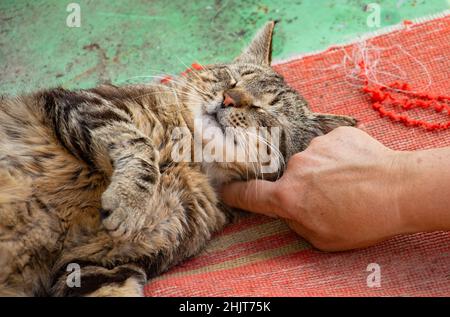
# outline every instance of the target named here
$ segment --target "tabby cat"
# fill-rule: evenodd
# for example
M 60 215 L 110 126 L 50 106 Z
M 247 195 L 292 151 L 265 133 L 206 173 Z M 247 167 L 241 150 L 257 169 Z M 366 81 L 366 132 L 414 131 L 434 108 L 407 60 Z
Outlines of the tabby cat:
M 355 125 L 355 120 L 350 117 L 311 113 L 305 100 L 286 84 L 281 76 L 270 68 L 272 34 L 275 23 L 270 21 L 262 28 L 248 47 L 232 63 L 204 66 L 164 85 L 157 83 L 118 87 L 106 84 L 93 89 L 72 91 L 56 88 L 14 98 L 2 97 L 0 104 L 0 294 L 24 296 L 141 296 L 146 281 L 200 251 L 215 232 L 228 223 L 234 213 L 221 204 L 213 186 L 233 180 L 259 177 L 273 178 L 282 173 L 283 166 L 280 162 L 306 147 L 311 139 L 342 125 Z M 174 161 L 172 152 L 176 143 L 173 130 L 184 126 L 193 136 L 197 124 L 232 129 L 251 127 L 279 127 L 281 131 L 280 152 L 282 156 L 275 173 L 262 173 L 261 165 L 253 162 L 218 162 Z M 80 266 L 80 285 L 71 285 L 68 267 L 72 262 Z

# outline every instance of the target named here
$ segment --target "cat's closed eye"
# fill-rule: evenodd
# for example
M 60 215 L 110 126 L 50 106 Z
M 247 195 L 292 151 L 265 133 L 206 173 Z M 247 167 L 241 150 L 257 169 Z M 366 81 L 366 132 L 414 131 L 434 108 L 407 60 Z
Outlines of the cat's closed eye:
M 240 73 L 241 78 L 242 77 L 244 77 L 249 76 L 254 74 L 254 71 L 252 70 L 246 70 Z

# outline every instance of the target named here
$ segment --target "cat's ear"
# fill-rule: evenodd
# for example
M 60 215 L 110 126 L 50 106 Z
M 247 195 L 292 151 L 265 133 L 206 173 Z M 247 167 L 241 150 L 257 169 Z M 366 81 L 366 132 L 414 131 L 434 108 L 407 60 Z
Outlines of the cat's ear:
M 276 22 L 277 21 L 270 21 L 261 29 L 259 31 L 254 38 L 251 43 L 235 60 L 235 62 L 251 63 L 260 65 L 269 66 L 271 62 L 272 48 L 272 40 L 273 32 Z
M 314 120 L 319 126 L 321 131 L 325 134 L 331 131 L 340 126 L 355 126 L 357 123 L 356 119 L 353 118 L 348 116 L 341 116 L 337 115 L 327 114 L 314 113 Z

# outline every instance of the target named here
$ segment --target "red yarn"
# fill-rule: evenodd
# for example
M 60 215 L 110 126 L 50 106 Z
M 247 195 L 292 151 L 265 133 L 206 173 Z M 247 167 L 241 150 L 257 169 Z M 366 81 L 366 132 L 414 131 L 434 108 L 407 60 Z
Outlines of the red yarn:
M 203 70 L 203 66 L 197 63 L 194 63 L 191 65 L 193 69 L 198 70 Z
M 403 23 L 403 25 L 408 26 L 413 25 L 413 22 L 410 20 L 404 20 Z
M 412 118 L 405 114 L 401 114 L 386 109 L 386 105 L 390 105 L 394 108 L 401 108 L 406 111 L 414 108 L 433 109 L 437 112 L 445 114 L 450 117 L 450 96 L 440 95 L 435 95 L 427 93 L 420 93 L 412 91 L 410 86 L 407 82 L 396 81 L 386 86 L 387 87 L 374 84 L 370 84 L 366 72 L 365 64 L 362 60 L 359 64 L 360 70 L 360 75 L 364 82 L 362 90 L 370 96 L 373 109 L 379 112 L 381 117 L 386 117 L 395 122 L 400 122 L 407 126 L 414 126 L 421 127 L 429 131 L 444 130 L 450 128 L 450 121 L 443 123 L 434 123 Z M 397 96 L 402 93 L 404 97 Z

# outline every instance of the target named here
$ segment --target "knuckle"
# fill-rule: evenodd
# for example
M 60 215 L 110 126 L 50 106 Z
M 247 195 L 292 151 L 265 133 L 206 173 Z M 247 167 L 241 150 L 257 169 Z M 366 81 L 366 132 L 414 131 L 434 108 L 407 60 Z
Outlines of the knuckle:
M 342 135 L 350 133 L 354 131 L 355 129 L 355 128 L 348 126 L 340 126 L 329 133 L 332 135 Z
M 321 143 L 323 139 L 324 135 L 319 135 L 321 136 L 317 136 L 313 138 L 310 142 L 308 147 L 314 147 Z
M 301 163 L 304 159 L 304 154 L 301 152 L 297 153 L 296 153 L 290 158 L 289 162 L 294 163 Z
M 294 154 L 288 161 L 287 168 L 290 169 L 299 171 L 299 168 L 302 167 L 307 166 L 310 158 L 310 153 L 307 149 L 305 151 Z
M 309 152 L 310 151 L 315 151 L 320 150 L 324 148 L 328 147 L 328 146 L 330 142 L 330 134 L 333 132 L 330 132 L 330 133 L 314 137 L 310 142 L 306 150 L 305 150 L 308 154 Z

